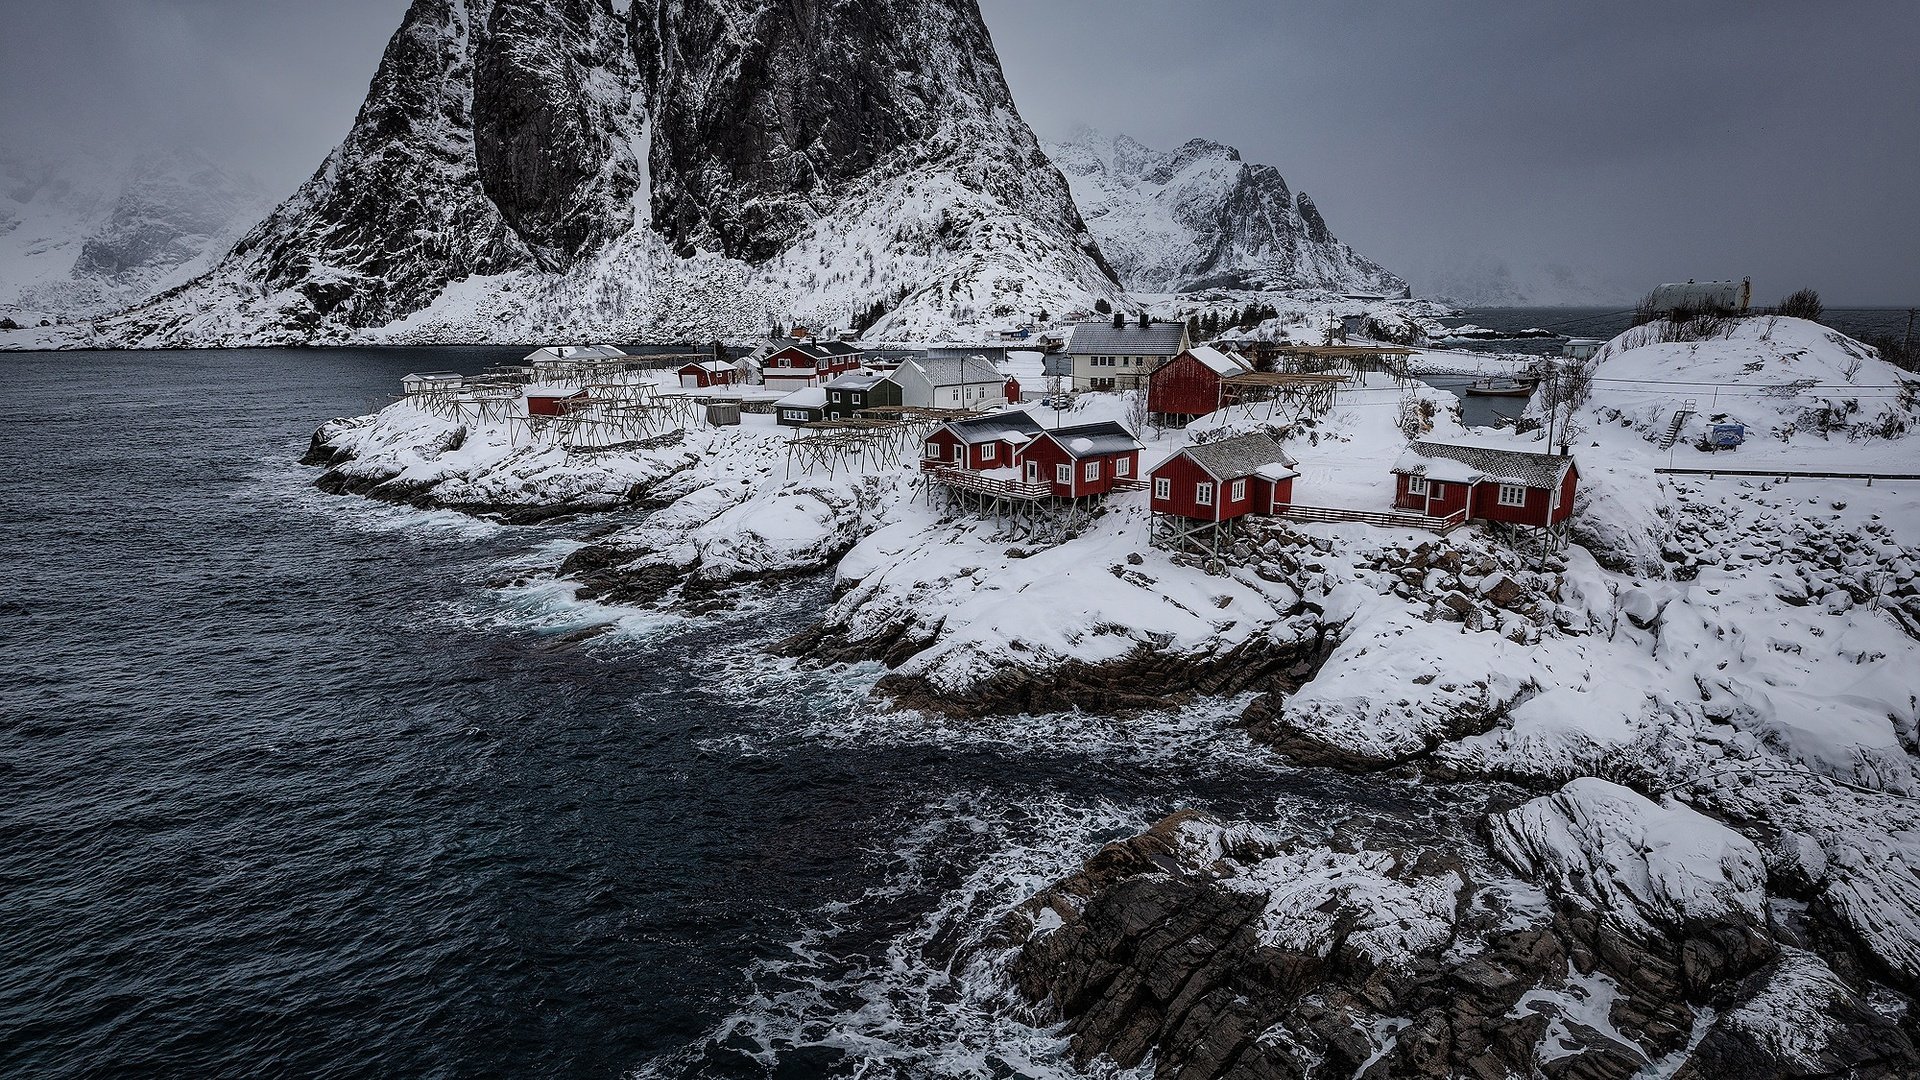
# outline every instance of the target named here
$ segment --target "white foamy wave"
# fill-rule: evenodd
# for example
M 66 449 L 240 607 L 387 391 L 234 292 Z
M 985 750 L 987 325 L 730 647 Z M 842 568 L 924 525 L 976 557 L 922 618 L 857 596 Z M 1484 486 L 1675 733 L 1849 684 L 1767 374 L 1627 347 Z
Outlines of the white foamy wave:
M 364 534 L 405 533 L 409 536 L 434 541 L 459 542 L 491 538 L 508 527 L 450 510 L 425 510 L 385 503 L 366 498 L 329 495 L 312 486 L 312 473 L 284 463 L 265 462 L 252 474 L 237 494 L 243 499 L 320 520 L 323 524 L 343 531 Z
M 464 598 L 450 605 L 455 618 L 463 624 L 484 629 L 549 636 L 595 632 L 609 638 L 616 636 L 631 641 L 643 641 L 686 622 L 680 617 L 649 609 L 622 607 L 576 598 L 577 583 L 547 576 L 489 590 L 479 596 Z
M 638 1070 L 648 1080 L 697 1076 L 751 1062 L 765 1069 L 802 1067 L 811 1073 L 863 1077 L 1150 1076 L 1150 1066 L 1127 1072 L 1107 1067 L 1084 1072 L 1071 1066 L 1063 1033 L 1016 993 L 1004 971 L 1011 954 L 987 944 L 995 924 L 1031 895 L 1071 872 L 1105 841 L 1137 832 L 1149 823 L 1141 814 L 1104 802 L 1073 804 L 1058 799 L 1012 806 L 1002 793 L 966 792 L 936 801 L 910 817 L 918 823 L 876 857 L 883 879 L 856 899 L 822 906 L 782 959 L 758 962 L 746 970 L 742 1004 L 702 1040 Z

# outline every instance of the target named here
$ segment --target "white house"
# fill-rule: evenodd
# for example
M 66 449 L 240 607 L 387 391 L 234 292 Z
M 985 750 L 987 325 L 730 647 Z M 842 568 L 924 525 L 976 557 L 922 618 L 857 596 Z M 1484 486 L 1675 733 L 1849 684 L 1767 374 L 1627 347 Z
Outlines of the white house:
M 1117 327 L 1110 323 L 1091 322 L 1076 325 L 1067 351 L 1072 363 L 1073 388 L 1077 390 L 1137 389 L 1143 385 L 1154 370 L 1190 348 L 1186 324 L 1179 322 L 1155 322 L 1142 328 L 1137 321 L 1128 321 Z

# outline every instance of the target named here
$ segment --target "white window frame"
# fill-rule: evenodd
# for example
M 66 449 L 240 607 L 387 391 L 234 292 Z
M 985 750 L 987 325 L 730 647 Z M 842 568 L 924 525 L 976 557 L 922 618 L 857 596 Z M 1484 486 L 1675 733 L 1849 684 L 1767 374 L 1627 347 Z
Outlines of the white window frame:
M 1100 479 L 1101 471 L 1101 465 L 1099 460 L 1095 459 L 1086 463 L 1082 471 L 1083 479 L 1087 481 L 1096 481 Z
M 1424 496 L 1428 494 L 1428 482 L 1425 477 L 1409 475 L 1407 479 L 1407 490 L 1409 495 Z
M 1247 481 L 1243 478 L 1232 481 L 1228 502 L 1235 502 L 1243 501 L 1246 497 L 1247 487 Z
M 787 409 L 783 414 L 785 419 L 803 421 L 807 420 L 807 413 L 805 410 L 793 409 Z
M 933 443 L 928 443 L 925 448 L 924 455 L 927 460 L 938 461 L 941 456 L 941 452 L 939 444 Z
M 990 442 L 982 445 L 981 458 L 986 461 L 992 461 L 997 459 L 997 444 Z
M 1130 475 L 1131 471 L 1131 462 L 1129 458 L 1122 457 L 1115 460 L 1115 475 L 1119 477 L 1125 477 Z
M 1527 503 L 1527 490 L 1523 485 L 1507 484 L 1499 484 L 1497 494 L 1497 506 L 1513 508 L 1524 508 Z
M 1196 483 L 1195 494 L 1195 500 L 1197 505 L 1210 507 L 1214 505 L 1214 484 L 1208 480 Z
M 842 402 L 842 396 L 840 392 L 833 392 L 830 399 L 837 404 Z
M 1161 477 L 1153 479 L 1154 486 L 1153 490 L 1155 499 L 1166 500 L 1171 500 L 1171 478 Z
M 968 459 L 966 443 L 962 442 L 956 444 L 953 449 L 953 459 L 955 463 L 965 464 Z
M 1060 485 L 1070 486 L 1072 482 L 1072 476 L 1071 465 L 1064 463 L 1056 464 L 1056 473 L 1055 482 Z

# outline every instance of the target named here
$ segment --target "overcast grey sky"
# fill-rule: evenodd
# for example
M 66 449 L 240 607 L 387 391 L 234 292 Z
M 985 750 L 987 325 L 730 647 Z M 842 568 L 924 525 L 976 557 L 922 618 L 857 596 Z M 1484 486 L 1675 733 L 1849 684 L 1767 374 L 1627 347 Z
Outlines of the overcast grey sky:
M 1282 0 L 982 0 L 1018 102 L 1044 138 L 1083 122 L 1167 148 L 1198 135 L 1233 144 L 1314 195 L 1337 235 L 1420 284 L 1438 268 L 1491 257 L 1525 268 L 1554 262 L 1634 290 L 1661 279 L 1752 276 L 1763 298 L 1811 284 L 1836 303 L 1920 303 L 1920 1 L 1528 3 L 1482 0 L 1287 3 Z M 194 143 L 289 192 L 344 133 L 406 0 L 12 0 L 0 44 L 0 136 L 19 143 L 134 136 Z

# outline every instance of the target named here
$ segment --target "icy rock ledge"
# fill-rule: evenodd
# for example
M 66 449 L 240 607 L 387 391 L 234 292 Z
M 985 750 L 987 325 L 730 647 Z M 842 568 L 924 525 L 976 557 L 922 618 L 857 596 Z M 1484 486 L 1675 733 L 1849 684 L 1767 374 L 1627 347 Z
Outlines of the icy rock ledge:
M 1812 954 L 1775 945 L 1764 916 L 1764 875 L 1752 846 L 1712 820 L 1596 780 L 1494 817 L 1514 858 L 1544 875 L 1546 892 L 1502 875 L 1469 837 L 1413 845 L 1350 834 L 1343 825 L 1317 840 L 1291 839 L 1187 811 L 1100 850 L 1077 872 L 1041 892 L 1003 919 L 995 939 L 1018 992 L 1058 1018 L 1081 1067 L 1151 1065 L 1155 1077 L 1317 1077 L 1416 1078 L 1538 1076 L 1559 1078 L 1860 1076 L 1881 1080 L 1920 1074 L 1920 1055 L 1898 1021 L 1875 1010 Z

